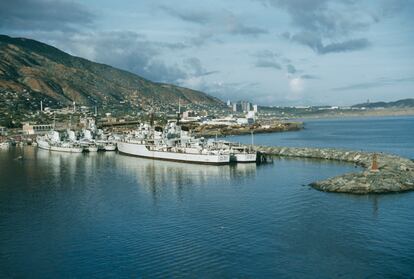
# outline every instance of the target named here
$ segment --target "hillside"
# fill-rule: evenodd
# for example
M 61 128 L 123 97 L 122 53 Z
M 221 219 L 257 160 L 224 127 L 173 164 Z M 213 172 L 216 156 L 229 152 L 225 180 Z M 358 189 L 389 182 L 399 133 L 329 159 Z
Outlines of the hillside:
M 115 106 L 123 106 L 133 108 L 140 108 L 153 104 L 158 105 L 176 103 L 180 97 L 182 104 L 193 104 L 205 106 L 223 106 L 222 102 L 218 99 L 201 92 L 172 85 L 152 82 L 134 74 L 106 65 L 92 62 L 82 58 L 72 56 L 56 48 L 34 40 L 21 38 L 13 38 L 0 34 L 0 92 L 3 100 L 13 92 L 15 99 L 24 100 L 31 104 L 41 99 L 52 105 L 61 106 L 69 105 L 74 101 L 79 104 L 86 105 L 95 105 L 107 107 Z
M 377 102 L 357 104 L 351 107 L 362 108 L 360 107 L 373 108 L 414 108 L 414 99 L 401 99 L 403 100 L 399 100 L 391 102 Z

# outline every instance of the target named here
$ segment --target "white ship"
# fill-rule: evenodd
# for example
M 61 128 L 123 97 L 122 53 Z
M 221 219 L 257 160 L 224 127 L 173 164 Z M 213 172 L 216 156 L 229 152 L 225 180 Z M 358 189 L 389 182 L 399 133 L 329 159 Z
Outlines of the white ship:
M 93 138 L 93 136 L 92 131 L 88 129 L 84 129 L 82 132 L 83 136 L 79 141 L 79 144 L 83 147 L 85 151 L 92 152 L 97 152 L 98 150 L 98 146 Z M 75 141 L 76 141 L 76 138 L 72 139 L 70 140 Z
M 73 153 L 81 153 L 85 150 L 80 146 L 77 146 L 69 142 L 63 142 L 59 143 L 55 143 L 51 144 L 50 149 L 50 151 L 66 152 Z
M 112 136 L 105 134 L 103 130 L 97 128 L 94 118 L 88 117 L 81 120 L 86 127 L 86 128 L 82 130 L 82 135 L 80 140 L 80 144 L 84 147 L 86 151 L 93 152 L 97 152 L 98 150 L 103 151 L 116 151 L 116 144 Z
M 230 149 L 230 160 L 239 163 L 251 163 L 256 162 L 257 158 L 257 152 L 253 151 L 248 148 L 244 146 L 232 146 Z
M 38 148 L 48 150 L 50 150 L 50 146 L 48 137 L 47 136 L 47 135 L 43 136 L 37 136 L 36 140 Z
M 69 141 L 61 141 L 59 132 L 55 131 L 51 131 L 46 135 L 42 136 L 38 136 L 36 140 L 38 145 L 37 145 L 40 149 L 44 149 L 52 151 L 64 152 L 75 153 L 79 153 L 83 152 L 83 148 L 77 144 Z
M 221 141 L 223 140 L 217 141 L 218 140 L 209 142 L 209 145 L 212 146 L 217 149 L 224 150 L 228 153 L 230 154 L 230 162 L 245 163 L 251 163 L 256 162 L 257 158 L 257 152 L 255 151 L 251 148 L 250 147 L 226 141 Z
M 99 150 L 108 151 L 115 151 L 117 147 L 115 142 L 114 142 L 107 140 L 96 140 L 96 145 L 98 146 Z
M 211 149 L 204 145 L 200 144 L 200 140 L 191 137 L 173 122 L 170 122 L 164 131 L 153 129 L 147 125 L 141 125 L 139 129 L 134 134 L 124 138 L 123 140 L 117 142 L 118 151 L 125 154 L 155 159 L 194 163 L 219 165 L 220 164 L 228 164 L 230 161 L 230 155 L 218 150 Z

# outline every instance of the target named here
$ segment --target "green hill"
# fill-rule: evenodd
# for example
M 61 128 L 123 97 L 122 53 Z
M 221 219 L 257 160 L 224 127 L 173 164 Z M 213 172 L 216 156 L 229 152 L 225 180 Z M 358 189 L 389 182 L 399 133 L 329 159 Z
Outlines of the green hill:
M 399 100 L 391 102 L 374 102 L 358 104 L 351 107 L 362 108 L 360 107 L 373 108 L 414 108 L 414 99 L 401 99 L 403 100 Z
M 176 104 L 180 98 L 182 104 L 197 105 L 210 107 L 224 107 L 223 102 L 216 98 L 201 92 L 168 84 L 156 83 L 143 78 L 132 73 L 103 64 L 96 63 L 88 60 L 70 55 L 54 47 L 34 40 L 22 38 L 14 38 L 0 34 L 0 95 L 3 102 L 13 103 L 17 100 L 20 107 L 26 109 L 33 109 L 39 100 L 43 100 L 47 105 L 65 106 L 70 104 L 74 101 L 79 104 L 91 106 L 96 105 L 104 107 L 121 106 L 128 108 L 144 108 L 151 104 L 157 106 Z

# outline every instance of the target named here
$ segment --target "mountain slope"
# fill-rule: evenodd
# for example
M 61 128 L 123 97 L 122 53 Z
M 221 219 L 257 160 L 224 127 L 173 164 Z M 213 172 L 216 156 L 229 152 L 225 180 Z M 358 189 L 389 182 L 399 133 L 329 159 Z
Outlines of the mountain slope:
M 23 92 L 30 92 L 29 97 L 39 95 L 62 105 L 67 105 L 75 101 L 79 104 L 90 105 L 98 104 L 108 106 L 123 104 L 127 106 L 137 107 L 149 105 L 151 103 L 158 104 L 169 104 L 178 102 L 179 97 L 183 104 L 193 104 L 217 106 L 223 106 L 222 102 L 218 99 L 201 92 L 172 85 L 152 82 L 129 72 L 106 65 L 92 62 L 82 58 L 72 56 L 49 45 L 33 40 L 21 38 L 13 38 L 0 34 L 0 91 Z
M 403 100 L 399 100 L 391 102 L 381 102 L 365 103 L 353 105 L 352 107 L 361 108 L 359 107 L 374 108 L 413 108 L 414 106 L 414 99 L 401 99 Z

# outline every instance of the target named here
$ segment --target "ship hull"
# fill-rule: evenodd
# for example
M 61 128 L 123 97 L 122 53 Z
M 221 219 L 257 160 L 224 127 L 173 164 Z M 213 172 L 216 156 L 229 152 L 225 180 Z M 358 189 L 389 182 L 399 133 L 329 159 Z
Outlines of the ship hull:
M 257 154 L 255 153 L 236 153 L 231 155 L 231 161 L 239 163 L 251 163 L 256 162 L 257 158 Z
M 73 153 L 81 153 L 83 152 L 83 148 L 79 147 L 69 147 L 55 146 L 51 145 L 49 150 L 52 151 L 60 152 Z
M 85 149 L 89 152 L 97 152 L 98 151 L 98 147 L 96 146 L 90 146 Z
M 115 151 L 116 149 L 116 145 L 105 145 L 104 148 L 105 151 Z
M 124 142 L 118 142 L 117 147 L 119 152 L 124 154 L 154 159 L 159 160 L 165 160 L 172 161 L 193 163 L 202 164 L 219 165 L 228 164 L 230 160 L 229 155 L 221 154 L 201 154 L 183 153 L 163 151 L 159 151 L 149 150 L 145 145 L 141 144 L 132 143 Z
M 37 143 L 38 148 L 46 150 L 50 150 L 50 146 L 48 142 L 47 141 L 41 140 L 40 141 L 38 138 Z

